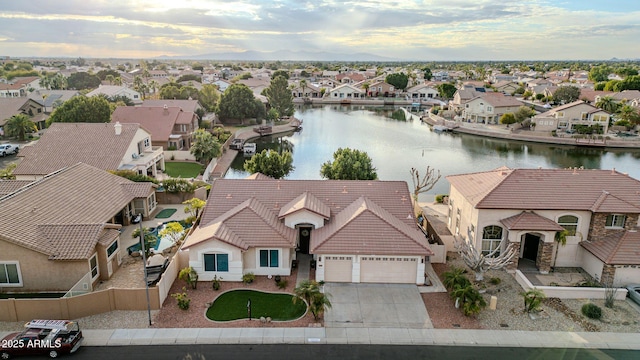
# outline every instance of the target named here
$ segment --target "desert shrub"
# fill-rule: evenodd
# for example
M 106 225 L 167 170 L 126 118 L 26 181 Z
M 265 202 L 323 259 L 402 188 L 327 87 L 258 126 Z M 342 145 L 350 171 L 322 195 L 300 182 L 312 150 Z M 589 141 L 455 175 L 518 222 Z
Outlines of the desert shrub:
M 436 203 L 443 203 L 445 197 L 449 195 L 446 194 L 439 194 L 435 196 L 435 199 Z
M 501 279 L 497 277 L 493 277 L 489 279 L 489 282 L 494 285 L 499 285 L 501 283 Z
M 443 274 L 444 279 L 443 283 L 448 290 L 453 290 L 459 287 L 464 288 L 471 284 L 469 280 L 465 274 L 467 270 L 460 268 L 456 267 L 452 267 L 451 269 Z
M 587 303 L 582 306 L 581 310 L 582 314 L 591 319 L 595 319 L 597 320 L 601 318 L 602 316 L 602 309 L 598 306 L 592 303 Z
M 186 290 L 183 286 L 183 292 L 179 293 L 175 293 L 171 295 L 171 296 L 177 300 L 178 306 L 180 309 L 184 310 L 188 310 L 190 305 L 190 300 L 188 297 L 188 293 L 187 295 Z
M 193 193 L 197 187 L 186 179 L 172 178 L 171 179 L 167 179 L 163 181 L 163 186 L 168 193 L 176 193 L 180 192 Z
M 546 297 L 542 291 L 538 289 L 532 289 L 526 292 L 521 293 L 524 299 L 525 312 L 539 312 L 542 300 Z
M 288 283 L 288 281 L 283 279 L 283 280 L 278 281 L 277 284 L 278 288 L 281 289 L 285 289 L 287 287 Z
M 255 276 L 253 273 L 249 272 L 250 273 L 247 273 L 242 276 L 242 280 L 245 284 L 249 284 L 253 282 L 255 280 Z

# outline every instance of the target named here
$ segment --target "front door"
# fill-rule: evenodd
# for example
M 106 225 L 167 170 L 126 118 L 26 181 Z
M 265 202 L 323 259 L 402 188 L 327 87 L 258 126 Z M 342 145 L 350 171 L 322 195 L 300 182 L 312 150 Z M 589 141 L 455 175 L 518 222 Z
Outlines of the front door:
M 307 227 L 300 227 L 299 230 L 299 251 L 304 254 L 309 254 L 309 249 L 310 239 L 311 229 L 313 228 Z
M 522 258 L 531 260 L 536 261 L 540 239 L 540 237 L 532 234 L 526 234 L 525 236 L 523 254 Z

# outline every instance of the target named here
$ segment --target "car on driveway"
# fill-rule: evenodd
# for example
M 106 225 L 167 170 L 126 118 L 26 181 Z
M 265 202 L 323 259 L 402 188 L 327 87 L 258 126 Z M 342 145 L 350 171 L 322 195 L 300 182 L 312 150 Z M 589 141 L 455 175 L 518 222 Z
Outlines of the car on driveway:
M 0 156 L 3 157 L 7 155 L 10 155 L 15 154 L 19 151 L 19 147 L 18 145 L 8 144 L 0 144 Z
M 52 358 L 56 358 L 60 355 L 73 353 L 77 351 L 83 342 L 83 336 L 80 330 L 77 322 L 65 320 L 33 320 L 25 324 L 25 331 L 11 333 L 0 340 L 0 359 L 8 359 L 16 355 L 47 355 Z
M 633 284 L 626 286 L 626 288 L 628 290 L 628 294 L 629 298 L 637 304 L 640 305 L 640 284 Z

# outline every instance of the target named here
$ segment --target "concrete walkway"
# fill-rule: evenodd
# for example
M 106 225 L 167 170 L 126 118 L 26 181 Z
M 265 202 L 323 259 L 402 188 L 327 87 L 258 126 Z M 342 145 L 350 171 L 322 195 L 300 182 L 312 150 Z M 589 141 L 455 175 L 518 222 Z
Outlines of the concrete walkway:
M 519 331 L 443 329 L 372 328 L 194 328 L 178 329 L 165 328 L 155 329 L 82 330 L 85 337 L 84 346 L 111 346 L 167 344 L 387 344 L 463 346 L 537 347 L 556 348 L 591 348 L 640 350 L 640 342 L 636 333 L 541 332 Z

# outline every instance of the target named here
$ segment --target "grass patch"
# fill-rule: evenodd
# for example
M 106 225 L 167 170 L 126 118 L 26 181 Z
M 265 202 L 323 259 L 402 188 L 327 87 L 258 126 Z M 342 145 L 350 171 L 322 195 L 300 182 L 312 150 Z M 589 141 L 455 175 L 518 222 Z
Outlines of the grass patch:
M 302 300 L 293 305 L 293 295 L 268 293 L 251 290 L 232 290 L 221 295 L 216 299 L 206 313 L 207 318 L 216 321 L 228 321 L 248 318 L 247 305 L 249 299 L 251 299 L 251 308 L 252 318 L 269 317 L 276 321 L 294 320 L 303 316 L 306 310 L 306 305 Z
M 170 176 L 176 178 L 195 178 L 199 175 L 203 168 L 201 164 L 190 162 L 165 162 L 165 172 Z
M 159 212 L 155 217 L 156 218 L 162 218 L 162 219 L 171 217 L 177 210 L 178 209 L 169 208 L 171 209 L 164 209 Z

